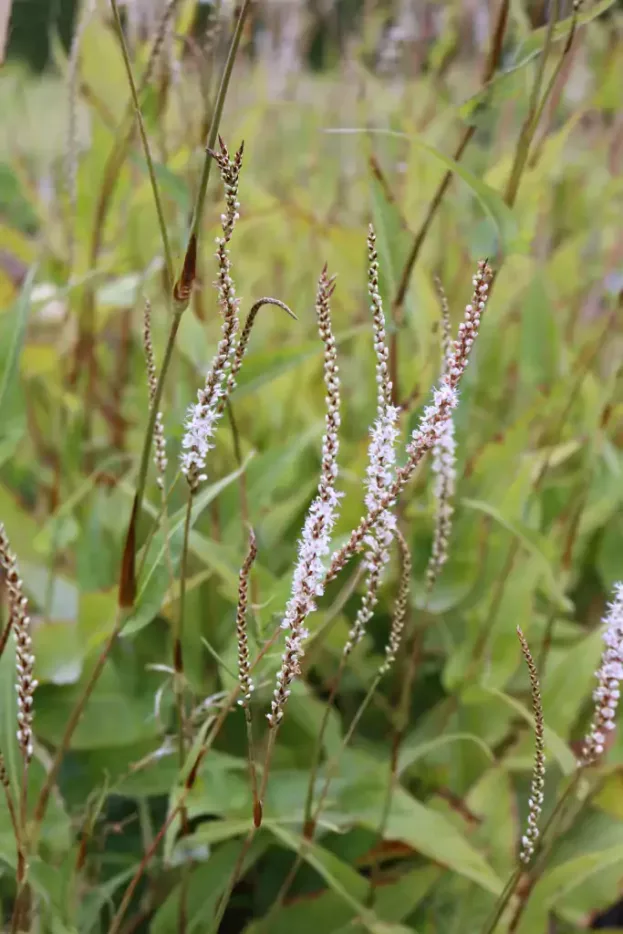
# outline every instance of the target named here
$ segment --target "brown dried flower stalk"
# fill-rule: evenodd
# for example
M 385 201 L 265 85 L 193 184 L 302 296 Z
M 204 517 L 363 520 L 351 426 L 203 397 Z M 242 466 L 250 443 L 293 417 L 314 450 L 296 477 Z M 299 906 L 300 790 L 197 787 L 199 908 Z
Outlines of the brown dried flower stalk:
M 544 722 L 540 688 L 537 670 L 528 645 L 522 630 L 517 626 L 517 631 L 524 657 L 529 671 L 535 726 L 535 757 L 529 802 L 528 826 L 521 840 L 520 858 L 524 863 L 528 863 L 532 857 L 539 834 L 538 822 L 542 809 L 544 797 L 545 758 L 544 749 Z
M 146 362 L 150 409 L 153 405 L 157 386 L 157 376 L 151 332 L 151 303 L 146 299 L 144 310 L 143 327 L 143 342 Z M 160 489 L 164 489 L 167 462 L 166 445 L 162 412 L 159 411 L 156 415 L 154 426 L 154 462 L 157 472 L 157 483 Z
M 34 658 L 30 633 L 30 618 L 27 612 L 28 602 L 23 592 L 23 585 L 20 575 L 16 557 L 11 549 L 4 525 L 0 523 L 0 563 L 5 572 L 11 623 L 16 642 L 16 683 L 18 710 L 17 717 L 18 722 L 17 739 L 26 767 L 33 756 L 33 735 L 32 730 L 34 693 L 38 683 L 33 676 Z

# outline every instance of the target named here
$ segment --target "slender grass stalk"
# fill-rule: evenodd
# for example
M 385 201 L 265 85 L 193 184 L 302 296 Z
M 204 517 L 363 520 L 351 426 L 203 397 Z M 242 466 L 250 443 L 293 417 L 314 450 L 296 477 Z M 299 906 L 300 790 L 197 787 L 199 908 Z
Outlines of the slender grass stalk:
M 187 498 L 180 567 L 180 591 L 178 612 L 172 638 L 173 644 L 173 688 L 176 702 L 177 720 L 177 739 L 179 763 L 180 769 L 183 768 L 186 756 L 186 746 L 185 739 L 186 733 L 185 682 L 183 654 L 184 615 L 185 613 L 190 529 L 192 513 L 193 493 L 189 487 Z M 185 934 L 186 928 L 187 902 L 190 867 L 186 862 L 182 871 L 178 916 L 178 934 Z M 188 818 L 186 806 L 181 806 L 180 811 L 182 836 L 188 833 Z
M 174 272 L 173 259 L 168 234 L 164 210 L 156 177 L 154 164 L 144 123 L 138 95 L 118 7 L 117 0 L 110 0 L 112 10 L 129 86 L 146 162 L 152 191 L 165 258 L 165 265 L 167 281 L 167 290 L 172 289 Z
M 547 97 L 547 90 L 539 107 L 539 97 L 543 84 L 546 68 L 553 42 L 556 23 L 559 17 L 560 5 L 560 0 L 553 0 L 549 10 L 549 17 L 542 54 L 539 58 L 528 106 L 528 111 L 521 128 L 511 172 L 505 190 L 505 201 L 510 207 L 515 203 L 524 170 L 526 166 L 529 152 L 537 127 L 537 122 Z M 575 12 L 571 28 L 571 32 L 575 31 Z

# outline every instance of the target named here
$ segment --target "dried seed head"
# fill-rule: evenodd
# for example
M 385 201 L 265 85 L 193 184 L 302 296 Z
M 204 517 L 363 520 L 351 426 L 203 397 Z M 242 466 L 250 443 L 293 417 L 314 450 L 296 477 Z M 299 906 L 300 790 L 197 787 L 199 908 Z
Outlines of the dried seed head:
M 291 683 L 300 672 L 299 664 L 304 652 L 304 643 L 308 635 L 305 625 L 306 619 L 316 608 L 316 600 L 324 591 L 325 568 L 323 560 L 330 550 L 331 533 L 335 524 L 340 496 L 334 489 L 338 473 L 339 428 L 340 424 L 340 387 L 335 339 L 332 332 L 330 313 L 330 299 L 334 289 L 334 278 L 329 278 L 326 265 L 320 277 L 317 294 L 316 309 L 320 335 L 324 345 L 324 378 L 326 389 L 325 433 L 323 438 L 321 470 L 317 494 L 307 514 L 299 544 L 298 558 L 293 577 L 292 591 L 281 626 L 288 630 L 282 662 L 277 678 L 270 712 L 267 717 L 272 728 L 276 728 L 283 717 L 283 710 L 289 696 Z
M 143 341 L 146 363 L 150 409 L 153 408 L 157 385 L 157 376 L 151 332 L 151 303 L 146 300 L 144 309 L 143 328 Z M 167 461 L 164 428 L 162 413 L 158 411 L 154 426 L 154 461 L 157 472 L 157 483 L 160 488 L 164 489 Z
M 6 575 L 10 621 L 16 644 L 16 684 L 18 711 L 17 716 L 17 739 L 25 764 L 29 763 L 33 754 L 33 735 L 32 730 L 34 693 L 38 683 L 33 675 L 34 658 L 30 633 L 30 618 L 28 614 L 28 603 L 24 593 L 16 557 L 13 553 L 3 524 L 0 524 L 0 563 Z
M 522 652 L 528 668 L 531 686 L 531 691 L 535 725 L 535 756 L 529 803 L 528 826 L 521 840 L 520 858 L 524 863 L 528 863 L 532 857 L 539 834 L 538 823 L 542 808 L 544 797 L 545 762 L 544 745 L 544 722 L 540 688 L 537 671 L 529 647 L 521 629 L 517 626 L 517 631 L 521 646 Z
M 623 677 L 623 581 L 614 586 L 614 599 L 608 604 L 608 611 L 603 620 L 604 628 L 603 639 L 605 646 L 600 666 L 597 672 L 598 685 L 593 694 L 595 709 L 589 730 L 585 738 L 581 755 L 578 763 L 581 768 L 596 762 L 603 753 L 606 739 L 609 732 L 615 729 L 615 719 L 620 696 L 620 684 Z

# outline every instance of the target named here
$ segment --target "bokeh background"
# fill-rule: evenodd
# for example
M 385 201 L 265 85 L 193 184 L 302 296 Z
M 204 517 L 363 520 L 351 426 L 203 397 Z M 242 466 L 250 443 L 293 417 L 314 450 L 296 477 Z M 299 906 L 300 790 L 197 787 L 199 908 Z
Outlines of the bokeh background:
M 458 327 L 478 258 L 488 255 L 498 277 L 458 410 L 459 481 L 449 561 L 429 601 L 423 596 L 435 517 L 431 476 L 422 468 L 399 507 L 414 563 L 407 648 L 418 653 L 399 805 L 383 845 L 376 838 L 404 657 L 367 710 L 341 772 L 319 863 L 305 866 L 271 931 L 339 931 L 355 916 L 372 863 L 382 863 L 381 921 L 421 932 L 481 929 L 497 885 L 511 870 L 526 814 L 533 746 L 528 681 L 514 629 L 521 624 L 539 666 L 548 733 L 548 801 L 553 801 L 590 719 L 604 605 L 623 572 L 623 327 L 620 296 L 623 285 L 623 8 L 620 2 L 585 3 L 572 36 L 570 2 L 513 2 L 496 45 L 500 0 L 264 0 L 255 4 L 243 37 L 220 130 L 232 148 L 245 141 L 240 220 L 231 251 L 242 305 L 269 294 L 290 304 L 297 323 L 273 308 L 263 309 L 209 473 L 223 488 L 205 507 L 193 533 L 185 643 L 187 675 L 198 706 L 232 684 L 237 577 L 250 521 L 260 544 L 253 593 L 253 639 L 261 646 L 287 597 L 299 530 L 317 482 L 324 402 L 313 304 L 316 280 L 325 260 L 339 277 L 332 311 L 340 354 L 344 406 L 341 487 L 346 493 L 337 538 L 345 535 L 361 516 L 368 433 L 375 407 L 374 360 L 366 285 L 366 224 L 376 224 L 395 385 L 405 432 L 414 427 L 440 369 L 439 275 Z M 0 83 L 0 513 L 20 558 L 33 612 L 37 674 L 36 733 L 42 770 L 115 615 L 118 570 L 148 407 L 140 331 L 145 297 L 151 300 L 156 354 L 161 355 L 169 326 L 160 237 L 138 133 L 112 170 L 130 94 L 107 3 L 13 0 Z M 109 662 L 78 729 L 61 775 L 61 792 L 44 831 L 45 864 L 60 872 L 87 823 L 89 860 L 82 901 L 52 897 L 48 914 L 75 926 L 49 930 L 105 931 L 126 879 L 164 816 L 177 772 L 169 743 L 173 701 L 166 673 L 178 596 L 162 556 L 148 567 L 138 612 Z M 176 260 L 181 263 L 215 89 L 237 5 L 181 1 L 142 101 Z M 206 890 L 217 895 L 245 828 L 249 809 L 243 722 L 232 713 L 205 772 L 191 847 L 168 842 L 132 906 L 133 931 L 173 932 L 181 863 L 191 861 L 190 930 L 205 930 Z M 622 740 L 617 732 L 594 795 L 555 849 L 548 873 L 519 929 L 524 934 L 614 926 L 623 871 Z M 347 575 L 329 593 L 314 624 L 310 649 L 280 737 L 269 807 L 277 826 L 291 827 L 300 813 L 317 730 L 358 601 L 357 580 Z M 221 189 L 213 172 L 200 244 L 197 289 L 181 327 L 163 405 L 172 481 L 186 413 L 210 361 L 219 333 L 212 250 L 221 211 Z M 257 930 L 294 856 L 284 829 L 263 835 L 226 916 L 227 931 Z M 374 619 L 340 685 L 325 741 L 326 756 L 337 748 L 382 658 L 398 576 L 393 563 Z M 135 73 L 144 69 L 164 4 L 135 0 L 123 8 Z M 256 697 L 258 724 L 262 723 L 279 652 L 268 655 Z M 2 817 L 0 857 L 8 862 L 13 839 Z M 0 880 L 4 908 L 14 892 L 9 871 Z M 453 173 L 433 216 L 430 208 L 449 168 Z M 171 514 L 184 506 L 179 483 L 170 494 Z M 157 489 L 151 483 L 146 513 L 157 514 Z

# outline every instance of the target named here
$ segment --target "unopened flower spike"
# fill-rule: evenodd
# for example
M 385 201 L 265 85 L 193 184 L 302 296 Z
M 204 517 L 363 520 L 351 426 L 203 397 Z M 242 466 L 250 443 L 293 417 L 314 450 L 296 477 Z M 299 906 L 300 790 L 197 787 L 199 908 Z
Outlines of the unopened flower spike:
M 409 603 L 409 595 L 411 580 L 412 562 L 409 548 L 406 540 L 401 531 L 397 527 L 396 536 L 400 553 L 400 563 L 401 567 L 398 592 L 395 603 L 393 616 L 388 641 L 385 650 L 385 660 L 379 669 L 379 674 L 384 675 L 388 672 L 396 660 L 402 640 Z
M 9 609 L 9 622 L 16 642 L 16 684 L 18 711 L 17 716 L 17 739 L 25 764 L 28 765 L 33 755 L 33 733 L 32 728 L 33 716 L 34 692 L 39 682 L 33 677 L 34 657 L 30 632 L 30 617 L 28 613 L 28 602 L 24 592 L 16 557 L 12 550 L 3 524 L 0 524 L 0 564 L 5 572 Z
M 520 856 L 521 862 L 528 863 L 532 858 L 539 835 L 538 822 L 541 814 L 544 798 L 545 761 L 544 746 L 544 721 L 540 687 L 537 671 L 527 642 L 521 629 L 517 626 L 517 633 L 520 641 L 522 652 L 528 668 L 530 680 L 535 732 L 535 755 L 530 794 L 528 803 L 529 811 L 526 831 L 521 840 Z
M 317 494 L 308 511 L 299 543 L 297 563 L 294 571 L 291 594 L 281 626 L 288 631 L 270 711 L 267 717 L 272 728 L 276 728 L 282 719 L 284 707 L 291 692 L 291 683 L 300 671 L 299 667 L 308 633 L 305 623 L 309 615 L 315 611 L 317 598 L 323 595 L 326 572 L 323 559 L 330 553 L 331 536 L 336 520 L 340 495 L 335 488 L 338 471 L 338 462 L 340 415 L 340 386 L 335 338 L 332 331 L 330 313 L 330 299 L 334 290 L 334 278 L 329 278 L 326 264 L 319 279 L 316 301 L 316 310 L 320 336 L 324 345 L 324 376 L 326 395 L 325 433 L 323 437 L 321 471 Z
M 250 672 L 250 662 L 246 619 L 248 606 L 249 577 L 253 563 L 257 555 L 257 545 L 254 533 L 250 529 L 248 552 L 239 574 L 238 599 L 236 621 L 236 630 L 238 650 L 238 673 L 241 696 L 238 703 L 246 709 L 254 688 Z
M 593 694 L 595 708 L 590 728 L 585 738 L 578 765 L 582 767 L 595 763 L 603 753 L 607 736 L 615 727 L 615 719 L 620 697 L 620 685 L 623 678 L 623 581 L 614 585 L 614 599 L 609 603 L 607 612 L 603 620 L 604 629 L 603 638 L 605 645 L 600 666 L 597 672 L 598 685 Z
M 143 341 L 146 363 L 148 388 L 150 405 L 152 409 L 157 387 L 157 376 L 151 332 L 151 303 L 146 300 L 144 309 L 143 328 Z M 167 463 L 166 444 L 162 412 L 158 411 L 156 415 L 154 426 L 154 461 L 157 472 L 157 485 L 164 490 L 165 476 Z

